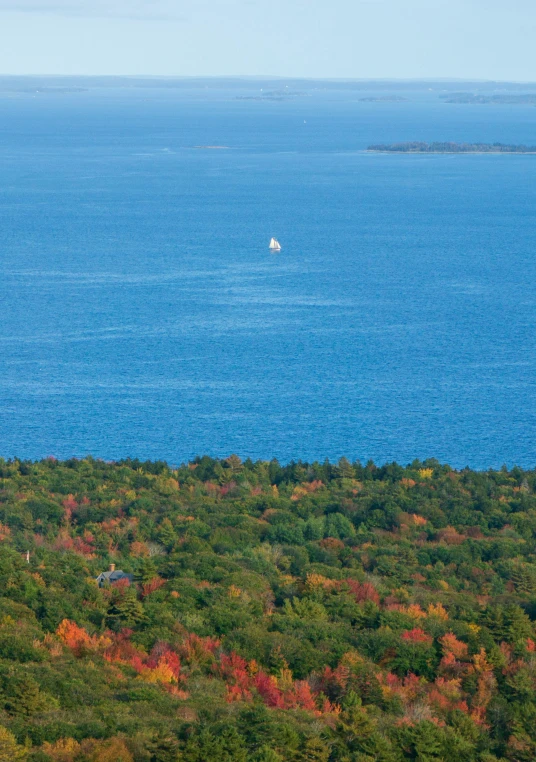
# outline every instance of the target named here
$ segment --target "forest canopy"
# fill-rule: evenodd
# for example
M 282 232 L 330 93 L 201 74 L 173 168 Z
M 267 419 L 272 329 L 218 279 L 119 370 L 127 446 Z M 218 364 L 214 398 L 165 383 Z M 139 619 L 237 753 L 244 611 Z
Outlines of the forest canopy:
M 40 462 L 0 460 L 0 760 L 39 762 L 305 761 L 342 762 L 482 762 L 535 760 L 536 756 L 536 472 L 518 469 L 481 472 L 453 469 L 434 460 L 409 464 L 314 463 L 241 460 L 235 455 L 223 460 L 202 457 L 176 468 L 161 462 L 44 459 Z M 98 586 L 97 577 L 112 565 L 125 576 Z

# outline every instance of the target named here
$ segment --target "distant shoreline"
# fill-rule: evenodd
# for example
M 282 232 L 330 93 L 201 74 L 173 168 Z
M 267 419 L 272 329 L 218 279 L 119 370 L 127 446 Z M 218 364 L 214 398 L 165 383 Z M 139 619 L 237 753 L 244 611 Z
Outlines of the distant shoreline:
M 425 151 L 407 151 L 387 149 L 383 150 L 378 149 L 366 148 L 365 153 L 403 154 L 420 155 L 432 154 L 436 155 L 440 154 L 459 155 L 536 155 L 536 150 L 532 151 L 454 151 L 456 150 L 448 151 L 435 150 Z
M 536 93 L 526 93 L 522 94 L 514 93 L 488 94 L 460 92 L 459 93 L 441 94 L 440 97 L 445 103 L 455 104 L 488 105 L 536 105 Z
M 415 142 L 370 145 L 366 150 L 371 153 L 394 153 L 417 154 L 495 154 L 530 155 L 536 154 L 536 146 L 512 145 L 498 143 L 490 144 L 481 143 L 472 144 L 468 143 L 438 142 L 429 143 Z

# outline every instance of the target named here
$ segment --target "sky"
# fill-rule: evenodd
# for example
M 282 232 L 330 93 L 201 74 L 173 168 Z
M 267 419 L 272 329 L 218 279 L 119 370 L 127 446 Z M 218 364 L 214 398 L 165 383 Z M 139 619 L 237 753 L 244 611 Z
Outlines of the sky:
M 265 75 L 337 78 L 452 78 L 536 81 L 536 0 L 0 0 L 0 74 L 59 74 L 63 75 L 106 74 L 187 76 L 238 75 Z

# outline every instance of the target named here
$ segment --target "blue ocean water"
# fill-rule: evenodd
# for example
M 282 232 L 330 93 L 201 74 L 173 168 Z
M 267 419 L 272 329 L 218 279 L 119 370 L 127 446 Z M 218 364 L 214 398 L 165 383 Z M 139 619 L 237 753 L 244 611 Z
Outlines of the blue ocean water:
M 408 103 L 363 103 L 355 92 L 318 92 L 283 101 L 242 100 L 223 90 L 130 89 L 65 93 L 0 95 L 0 454 L 6 457 L 79 456 L 161 458 L 177 463 L 198 453 L 287 460 L 348 457 L 380 462 L 435 457 L 456 467 L 536 466 L 536 155 L 370 155 L 362 151 L 370 143 L 410 140 L 445 140 L 536 144 L 536 107 L 457 105 L 440 102 L 437 93 L 407 95 Z M 284 245 L 280 255 L 270 255 L 267 246 L 272 234 Z

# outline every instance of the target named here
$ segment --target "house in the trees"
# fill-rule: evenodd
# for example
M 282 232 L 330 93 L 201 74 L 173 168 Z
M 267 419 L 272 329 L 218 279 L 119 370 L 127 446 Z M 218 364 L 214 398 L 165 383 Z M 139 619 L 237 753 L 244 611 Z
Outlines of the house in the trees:
M 107 583 L 110 584 L 118 581 L 123 579 L 127 579 L 131 583 L 134 578 L 132 574 L 126 573 L 121 570 L 115 570 L 115 564 L 110 564 L 109 570 L 101 573 L 96 579 L 99 587 L 103 587 L 103 585 Z

